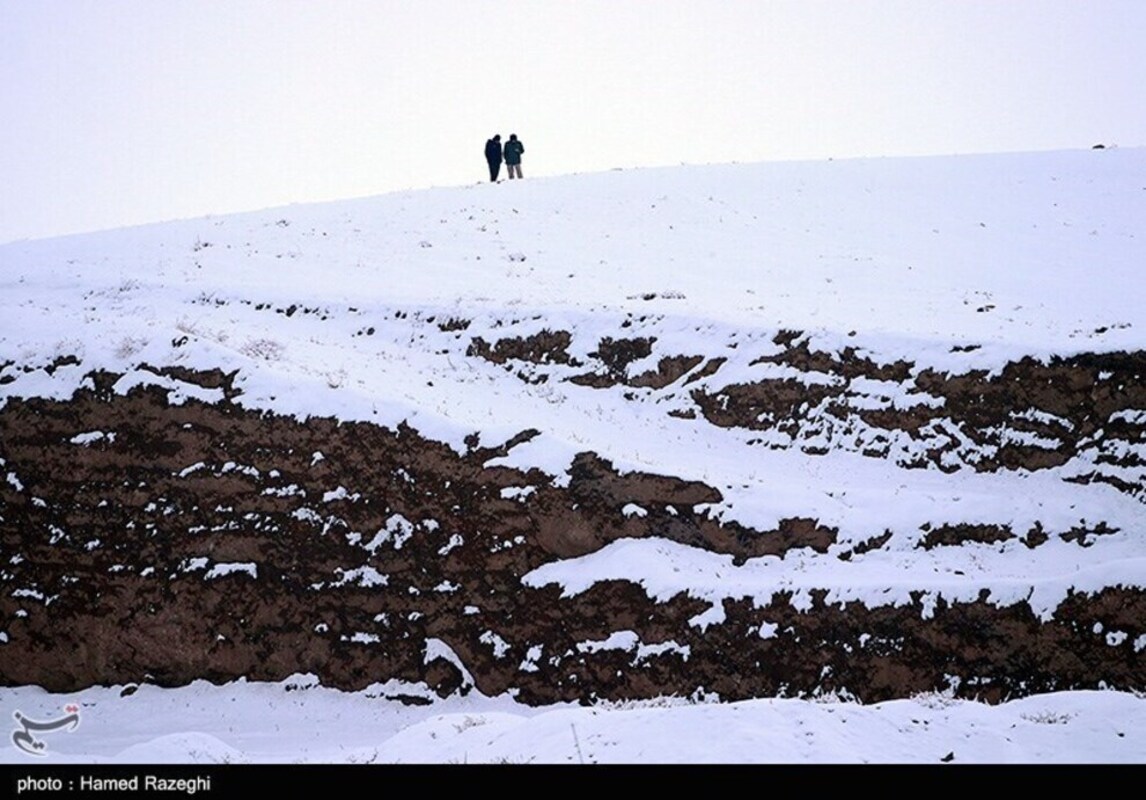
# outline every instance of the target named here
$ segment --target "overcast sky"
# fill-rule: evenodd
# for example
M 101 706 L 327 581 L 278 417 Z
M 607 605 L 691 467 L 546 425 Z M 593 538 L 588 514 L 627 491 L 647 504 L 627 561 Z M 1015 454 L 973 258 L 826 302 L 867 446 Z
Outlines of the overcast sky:
M 516 132 L 525 145 L 525 177 L 668 164 L 1082 148 L 1101 142 L 1125 147 L 1146 145 L 1146 2 L 1134 0 L 419 0 L 0 0 L 0 241 L 439 185 L 463 185 L 489 178 L 481 155 L 485 139 Z

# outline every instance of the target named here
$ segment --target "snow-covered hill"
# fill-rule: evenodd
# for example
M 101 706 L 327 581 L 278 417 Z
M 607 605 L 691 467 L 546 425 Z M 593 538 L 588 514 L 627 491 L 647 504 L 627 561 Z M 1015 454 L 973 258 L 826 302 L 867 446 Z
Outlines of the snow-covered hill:
M 87 687 L 147 684 L 138 691 L 221 703 L 266 681 L 260 692 L 281 692 L 295 680 L 355 693 L 336 702 L 419 703 L 402 721 L 443 714 L 519 713 L 537 721 L 546 707 L 590 727 L 588 715 L 658 703 L 685 728 L 728 725 L 732 715 L 822 717 L 840 699 L 857 731 L 897 738 L 879 719 L 923 698 L 1012 700 L 1060 709 L 1095 699 L 1140 720 L 1146 686 L 1146 149 L 634 170 L 399 194 L 0 246 L 0 716 L 98 695 L 85 732 L 105 716 L 143 731 L 117 749 L 89 742 L 72 760 L 179 753 L 145 745 L 162 731 L 206 733 L 231 756 L 288 761 L 297 738 L 256 746 L 240 732 L 132 717 L 131 697 Z M 1091 749 L 1018 744 L 1013 760 L 1140 760 L 1146 755 L 1141 722 L 1116 743 L 1098 725 Z M 349 742 L 381 759 L 457 760 L 458 752 L 413 729 L 383 743 Z M 758 760 L 915 760 L 898 749 L 829 744 L 770 752 Z M 595 760 L 722 760 L 698 749 L 692 757 L 667 737 L 658 752 L 618 745 Z M 540 728 L 514 739 L 521 760 L 562 761 L 585 755 L 556 746 L 530 748 Z M 968 713 L 1008 719 L 1029 712 L 1007 702 Z M 473 751 L 515 760 L 489 741 Z M 1013 759 L 986 748 L 974 760 Z

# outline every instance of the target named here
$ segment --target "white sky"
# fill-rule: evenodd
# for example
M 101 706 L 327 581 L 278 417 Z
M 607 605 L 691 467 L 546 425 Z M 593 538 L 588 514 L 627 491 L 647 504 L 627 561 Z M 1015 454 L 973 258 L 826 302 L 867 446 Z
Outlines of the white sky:
M 0 241 L 436 185 L 461 185 L 483 180 L 482 144 L 491 134 L 516 132 L 527 147 L 523 165 L 526 177 L 649 165 L 835 157 L 1029 150 L 1146 144 L 1146 49 L 1146 4 L 1136 0 L 1018 0 L 979 2 L 947 0 L 559 0 L 423 0 L 415 3 L 378 0 L 0 0 Z

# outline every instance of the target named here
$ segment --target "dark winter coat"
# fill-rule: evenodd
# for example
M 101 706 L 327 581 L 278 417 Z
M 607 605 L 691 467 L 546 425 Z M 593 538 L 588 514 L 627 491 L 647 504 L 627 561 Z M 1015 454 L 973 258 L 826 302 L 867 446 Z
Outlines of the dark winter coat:
M 511 139 L 504 145 L 504 159 L 506 164 L 513 165 L 521 163 L 521 156 L 524 151 L 524 147 L 521 141 L 516 139 Z
M 502 155 L 501 148 L 498 142 L 493 139 L 487 140 L 485 148 L 485 156 L 487 161 L 491 164 L 500 164 L 502 161 Z

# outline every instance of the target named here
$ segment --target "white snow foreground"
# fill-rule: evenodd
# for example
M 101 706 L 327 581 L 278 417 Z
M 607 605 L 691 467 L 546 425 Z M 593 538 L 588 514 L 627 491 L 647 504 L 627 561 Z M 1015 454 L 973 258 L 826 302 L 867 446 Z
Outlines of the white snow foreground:
M 1110 691 L 1064 692 L 1025 698 L 993 706 L 936 693 L 866 706 L 831 696 L 813 700 L 765 699 L 726 703 L 698 698 L 673 698 L 585 707 L 529 708 L 506 698 L 450 698 L 422 707 L 380 699 L 383 686 L 352 694 L 317 686 L 312 676 L 297 676 L 278 685 L 238 682 L 219 687 L 201 681 L 173 690 L 144 685 L 125 697 L 122 687 L 92 689 L 72 695 L 51 695 L 31 686 L 5 690 L 0 710 L 46 720 L 62 715 L 61 706 L 75 703 L 81 720 L 75 730 L 40 734 L 46 745 L 41 758 L 31 758 L 13 747 L 0 748 L 0 763 L 15 764 L 266 764 L 661 764 L 684 763 L 713 764 L 1086 764 L 1146 762 L 1146 696 Z

